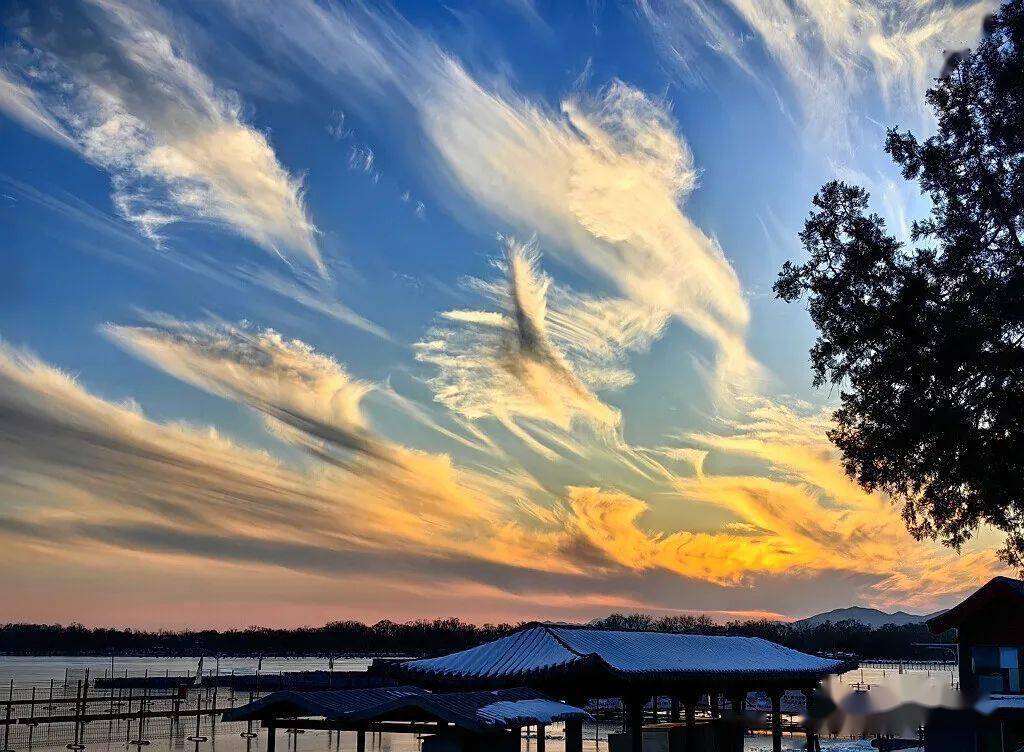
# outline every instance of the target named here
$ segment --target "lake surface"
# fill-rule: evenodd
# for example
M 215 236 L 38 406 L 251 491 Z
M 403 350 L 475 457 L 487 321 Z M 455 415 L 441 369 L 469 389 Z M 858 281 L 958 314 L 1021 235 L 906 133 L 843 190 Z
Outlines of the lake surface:
M 835 732 L 846 738 L 865 729 L 865 719 L 880 714 L 894 724 L 888 711 L 913 702 L 925 707 L 958 703 L 951 672 L 867 669 L 832 679 L 825 689 L 846 715 L 833 724 Z M 90 678 L 131 675 L 196 675 L 199 658 L 114 657 L 112 664 L 110 657 L 36 657 L 0 656 L 0 701 L 6 698 L 13 679 L 16 697 L 28 697 L 33 685 L 39 697 L 45 697 L 51 682 L 57 694 L 67 690 L 73 698 L 75 683 L 88 673 Z M 204 717 L 197 735 L 208 737 L 208 741 L 192 742 L 187 737 L 197 736 L 194 719 L 184 719 L 176 725 L 167 719 L 150 719 L 140 735 L 138 725 L 122 721 L 89 723 L 85 728 L 84 752 L 263 752 L 265 732 L 254 738 L 245 738 L 246 724 L 214 723 Z M 8 749 L 18 752 L 66 750 L 66 744 L 74 742 L 73 724 L 34 727 L 13 726 L 8 737 Z M 355 733 L 319 732 L 288 734 L 281 731 L 277 743 L 278 752 L 347 752 L 355 749 Z M 329 669 L 328 658 L 263 658 L 260 673 Z M 410 734 L 368 735 L 367 748 L 376 752 L 418 752 L 420 741 Z M 617 724 L 588 725 L 584 730 L 585 752 L 607 752 L 607 734 L 620 730 Z M 867 739 L 829 738 L 822 737 L 822 748 L 834 752 L 866 752 L 872 749 Z M 248 658 L 220 658 L 219 673 L 255 674 L 258 661 Z M 334 658 L 334 670 L 365 670 L 372 658 Z M 771 748 L 770 736 L 750 736 L 746 742 L 746 752 L 768 752 Z M 548 752 L 564 751 L 561 726 L 549 728 Z M 894 722 L 906 727 L 892 730 L 910 737 L 920 719 L 913 713 Z M 222 689 L 217 708 L 247 702 L 248 696 L 232 696 Z M 804 742 L 802 735 L 785 738 L 785 750 L 803 750 Z M 216 660 L 208 658 L 203 663 L 204 674 L 218 669 Z M 531 750 L 536 741 L 524 738 L 523 750 Z M 149 744 L 141 747 L 132 743 L 143 737 Z M 63 689 L 68 678 L 70 690 Z

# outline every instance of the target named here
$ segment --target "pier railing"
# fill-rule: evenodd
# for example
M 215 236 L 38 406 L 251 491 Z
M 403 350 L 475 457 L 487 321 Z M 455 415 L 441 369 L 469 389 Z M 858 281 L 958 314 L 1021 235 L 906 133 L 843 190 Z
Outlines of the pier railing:
M 226 711 L 257 698 L 261 693 L 254 690 L 240 691 L 231 686 L 221 687 L 215 682 L 197 682 L 194 677 L 183 677 L 174 691 L 149 688 L 148 676 L 122 678 L 121 686 L 112 687 L 100 679 L 91 679 L 86 671 L 76 675 L 70 671 L 63 680 L 54 679 L 44 683 L 10 681 L 0 687 L 0 752 L 18 752 L 36 747 L 81 750 L 94 742 L 117 742 L 141 748 L 158 739 L 205 741 L 219 731 L 236 731 L 244 736 L 253 731 L 250 723 L 223 724 L 219 717 Z
M 949 660 L 898 660 L 877 659 L 873 660 L 860 660 L 859 664 L 862 668 L 900 671 L 951 672 L 957 671 L 957 662 Z

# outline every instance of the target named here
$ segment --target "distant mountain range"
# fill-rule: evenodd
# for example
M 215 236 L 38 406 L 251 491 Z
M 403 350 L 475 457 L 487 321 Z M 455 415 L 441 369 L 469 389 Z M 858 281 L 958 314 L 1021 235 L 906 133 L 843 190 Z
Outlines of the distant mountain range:
M 855 621 L 875 629 L 889 624 L 898 626 L 921 623 L 944 611 L 939 611 L 931 614 L 919 615 L 898 611 L 894 613 L 887 613 L 873 608 L 857 607 L 850 607 L 836 609 L 808 617 L 794 622 L 794 625 L 812 627 L 828 622 Z

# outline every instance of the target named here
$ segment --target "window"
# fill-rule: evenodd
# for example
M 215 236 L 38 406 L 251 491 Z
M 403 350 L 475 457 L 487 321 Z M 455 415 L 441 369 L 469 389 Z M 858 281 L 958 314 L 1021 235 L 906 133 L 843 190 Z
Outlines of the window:
M 1005 684 L 1007 692 L 1021 692 L 1020 680 L 1019 649 L 1015 647 L 1000 647 L 1000 668 L 1006 680 Z
M 1024 649 L 1017 647 L 989 646 L 976 646 L 972 650 L 973 671 L 977 679 L 979 690 L 984 693 L 1003 692 L 1020 693 L 1022 689 L 1021 680 L 1021 668 L 1024 663 L 1022 656 Z

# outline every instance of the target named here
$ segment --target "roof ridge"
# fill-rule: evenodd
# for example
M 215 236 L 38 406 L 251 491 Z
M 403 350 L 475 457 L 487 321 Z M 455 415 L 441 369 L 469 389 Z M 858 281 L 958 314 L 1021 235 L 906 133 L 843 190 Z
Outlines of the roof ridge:
M 998 575 L 993 577 L 993 581 L 998 580 L 1004 581 L 1016 584 L 1024 584 L 1024 580 L 1003 575 Z
M 926 623 L 933 634 L 938 634 L 948 629 L 958 628 L 964 618 L 969 617 L 973 610 L 984 604 L 991 597 L 994 588 L 1008 588 L 1018 598 L 1024 597 L 1024 581 L 1010 577 L 999 575 L 993 577 L 959 603 L 950 608 L 927 619 Z
M 586 658 L 596 654 L 592 653 L 585 654 L 580 652 L 574 648 L 558 634 L 554 631 L 562 625 L 554 624 L 542 624 L 543 627 L 547 633 L 551 635 L 554 640 L 566 650 L 580 658 Z
M 504 669 L 518 658 L 514 652 L 511 652 L 495 664 L 490 671 L 495 672 Z M 537 628 L 536 626 L 529 626 L 517 632 L 500 639 L 509 639 L 518 636 L 523 636 Z M 490 643 L 484 643 L 485 646 Z

